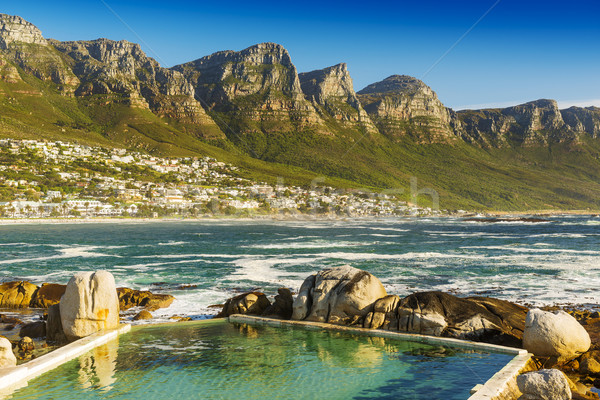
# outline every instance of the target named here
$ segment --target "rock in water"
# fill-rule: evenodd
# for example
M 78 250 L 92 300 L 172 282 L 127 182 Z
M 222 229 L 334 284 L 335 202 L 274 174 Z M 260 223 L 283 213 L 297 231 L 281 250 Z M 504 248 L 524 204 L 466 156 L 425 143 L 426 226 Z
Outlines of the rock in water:
M 566 376 L 560 371 L 555 369 L 543 369 L 543 370 L 532 372 L 517 376 L 517 384 L 519 389 L 523 394 L 518 400 L 565 400 L 573 398 Z
M 0 368 L 11 367 L 16 366 L 17 360 L 15 354 L 13 353 L 12 346 L 11 342 L 7 339 L 3 337 L 0 337 Z
M 143 291 L 127 288 L 118 288 L 117 290 L 119 301 L 120 310 L 126 310 L 133 307 L 139 306 L 151 311 L 155 311 L 160 308 L 166 308 L 170 306 L 174 299 L 173 295 L 163 294 L 157 294 L 147 291 Z
M 590 336 L 577 320 L 565 312 L 560 310 L 553 313 L 543 311 L 539 309 L 532 309 L 527 314 L 523 336 L 523 347 L 538 356 L 555 357 L 561 360 L 568 360 L 576 357 L 589 350 L 591 343 Z
M 87 336 L 100 330 L 116 328 L 119 323 L 119 302 L 113 275 L 107 271 L 99 271 L 95 272 L 78 272 L 68 282 L 66 290 L 59 303 L 61 320 L 64 332 L 68 340 L 72 341 Z
M 148 311 L 147 310 L 143 310 L 141 311 L 133 317 L 134 322 L 135 321 L 142 320 L 149 320 L 153 318 L 152 314 Z
M 370 307 L 376 300 L 387 295 L 385 290 L 379 279 L 367 272 L 346 265 L 344 266 L 325 269 L 306 279 L 301 288 L 298 296 L 293 305 L 293 319 L 305 319 L 309 321 L 313 321 L 347 325 L 355 323 L 370 311 Z
M 271 304 L 265 294 L 258 292 L 249 292 L 234 297 L 228 300 L 225 304 L 222 310 L 215 318 L 224 318 L 230 316 L 228 315 L 237 314 L 262 315 Z
M 26 281 L 17 281 L 13 282 L 8 282 L 0 284 L 0 308 L 28 308 L 34 294 L 38 288 L 37 286 Z

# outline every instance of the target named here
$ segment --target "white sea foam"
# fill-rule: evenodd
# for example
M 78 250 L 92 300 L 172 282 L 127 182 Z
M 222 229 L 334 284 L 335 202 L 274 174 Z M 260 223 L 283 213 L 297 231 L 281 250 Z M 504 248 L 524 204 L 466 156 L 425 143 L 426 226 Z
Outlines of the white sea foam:
M 325 248 L 348 247 L 353 247 L 364 246 L 369 245 L 369 243 L 349 242 L 321 241 L 312 241 L 314 242 L 292 243 L 283 243 L 261 244 L 241 246 L 243 248 L 266 249 L 308 249 Z
M 279 270 L 273 267 L 277 265 L 300 265 L 314 262 L 319 258 L 318 257 L 295 257 L 291 258 L 271 257 L 251 257 L 241 258 L 232 262 L 240 269 L 230 275 L 238 279 L 258 282 L 275 283 L 279 285 L 291 287 L 304 279 L 309 274 L 303 273 L 296 273 Z
M 411 230 L 407 229 L 397 228 L 377 227 L 367 227 L 367 229 L 372 230 L 381 231 L 400 232 L 408 232 Z
M 156 245 L 161 246 L 174 246 L 183 245 L 188 243 L 190 242 L 182 241 L 170 241 L 168 242 L 160 242 Z
M 515 252 L 536 253 L 562 253 L 587 254 L 593 254 L 600 255 L 600 251 L 592 250 L 586 250 L 564 249 L 548 249 L 530 248 L 514 246 L 508 245 L 510 246 L 462 246 L 461 249 L 474 249 L 497 250 L 506 250 Z
M 48 256 L 5 260 L 1 260 L 0 264 L 12 264 L 25 263 L 37 261 L 43 261 L 59 259 L 74 258 L 111 257 L 121 257 L 116 255 L 94 252 L 97 249 L 102 247 L 100 246 L 70 246 L 68 247 L 63 247 L 58 249 L 59 254 L 56 254 Z
M 395 238 L 404 237 L 404 235 L 390 234 L 385 234 L 369 233 L 365 233 L 363 234 L 359 234 L 359 236 L 367 236 L 378 237 L 391 238 Z

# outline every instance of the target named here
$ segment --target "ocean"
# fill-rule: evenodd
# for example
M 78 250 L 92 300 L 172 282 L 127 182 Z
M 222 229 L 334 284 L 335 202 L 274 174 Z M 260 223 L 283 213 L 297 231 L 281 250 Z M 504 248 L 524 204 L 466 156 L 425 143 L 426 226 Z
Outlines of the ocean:
M 495 297 L 530 305 L 579 304 L 595 310 L 600 308 L 600 218 L 588 216 L 550 217 L 548 222 L 532 223 L 514 221 L 493 223 L 470 222 L 457 218 L 372 219 L 325 221 L 259 221 L 228 220 L 124 222 L 112 223 L 8 224 L 0 226 L 0 281 L 27 280 L 33 283 L 66 283 L 75 271 L 106 269 L 114 274 L 117 285 L 175 295 L 176 300 L 169 308 L 156 311 L 154 322 L 175 315 L 200 319 L 215 314 L 219 309 L 210 307 L 244 291 L 257 290 L 273 295 L 278 287 L 287 287 L 296 292 L 307 276 L 325 267 L 347 264 L 371 272 L 381 280 L 389 294 L 404 296 L 417 291 L 440 290 L 462 296 L 477 295 Z

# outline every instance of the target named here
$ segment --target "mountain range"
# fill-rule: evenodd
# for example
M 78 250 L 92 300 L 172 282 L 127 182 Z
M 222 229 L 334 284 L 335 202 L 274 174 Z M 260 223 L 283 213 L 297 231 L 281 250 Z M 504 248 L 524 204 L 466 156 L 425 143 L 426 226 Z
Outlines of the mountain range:
M 186 156 L 208 155 L 238 165 L 246 177 L 272 182 L 282 178 L 286 184 L 308 185 L 318 177 L 319 183 L 345 188 L 387 189 L 411 200 L 410 183 L 438 191 L 442 208 L 497 210 L 570 209 L 600 209 L 600 107 L 558 109 L 556 101 L 543 99 L 507 108 L 455 111 L 444 106 L 433 90 L 422 81 L 406 75 L 394 75 L 356 92 L 345 62 L 316 71 L 298 73 L 286 48 L 276 43 L 261 43 L 240 51 L 222 51 L 167 69 L 143 52 L 139 44 L 105 39 L 63 42 L 44 38 L 39 29 L 20 17 L 0 14 L 0 137 L 59 140 L 140 150 L 159 155 Z M 417 200 L 426 204 L 430 199 L 424 195 Z

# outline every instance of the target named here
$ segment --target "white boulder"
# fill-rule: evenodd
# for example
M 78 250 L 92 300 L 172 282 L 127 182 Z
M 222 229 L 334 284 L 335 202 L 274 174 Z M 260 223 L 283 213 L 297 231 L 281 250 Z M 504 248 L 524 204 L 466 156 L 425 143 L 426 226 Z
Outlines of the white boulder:
M 566 360 L 574 358 L 589 350 L 591 343 L 590 336 L 580 323 L 575 318 L 563 311 L 549 312 L 543 311 L 539 309 L 531 309 L 526 316 L 525 326 L 523 334 L 523 347 L 537 356 L 556 357 L 560 360 Z
M 346 265 L 341 267 L 327 268 L 310 277 L 305 280 L 293 305 L 293 314 L 292 319 L 305 319 L 309 321 L 326 322 L 337 324 L 351 324 L 356 322 L 370 311 L 369 307 L 377 300 L 387 295 L 383 286 L 377 278 L 368 272 Z
M 64 332 L 69 342 L 89 335 L 101 330 L 116 328 L 119 324 L 119 302 L 113 275 L 107 271 L 98 271 L 96 272 L 80 272 L 75 274 L 68 283 L 65 292 L 60 301 L 60 318 Z
M 3 337 L 0 337 L 0 368 L 12 367 L 16 366 L 17 361 L 16 357 L 13 352 L 11 342 L 7 339 Z
M 523 394 L 518 400 L 565 400 L 572 399 L 572 394 L 567 379 L 563 373 L 556 369 L 544 369 L 539 371 L 527 373 L 517 376 L 517 385 L 519 389 Z

